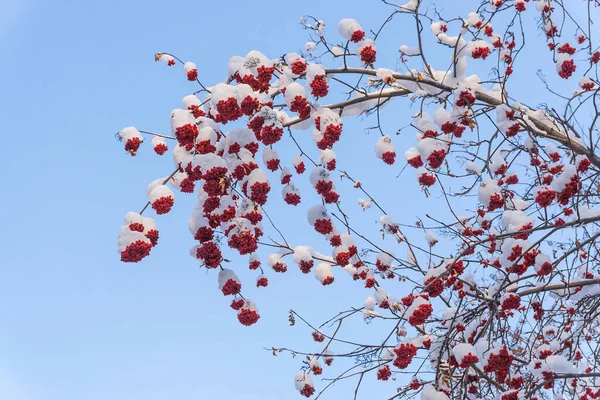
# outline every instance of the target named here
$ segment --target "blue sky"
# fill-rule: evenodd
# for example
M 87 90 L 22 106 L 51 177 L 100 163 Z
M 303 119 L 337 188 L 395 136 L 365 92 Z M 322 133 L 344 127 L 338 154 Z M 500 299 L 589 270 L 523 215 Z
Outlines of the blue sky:
M 293 264 L 285 276 L 269 275 L 271 286 L 262 292 L 252 289 L 255 276 L 246 270 L 246 257 L 233 259 L 261 312 L 260 323 L 250 328 L 241 327 L 218 289 L 215 276 L 199 269 L 187 251 L 193 244 L 186 225 L 195 199 L 179 195 L 173 212 L 157 220 L 162 240 L 149 259 L 134 265 L 120 263 L 115 249 L 118 230 L 125 212 L 142 208 L 147 183 L 171 171 L 170 158 L 157 158 L 146 145 L 136 158 L 129 157 L 114 138 L 115 132 L 129 124 L 145 130 L 168 131 L 169 111 L 180 106 L 180 98 L 196 89 L 184 79 L 183 70 L 153 62 L 154 52 L 167 51 L 197 63 L 202 81 L 211 84 L 224 80 L 229 58 L 256 48 L 272 58 L 300 49 L 308 38 L 297 22 L 300 16 L 308 13 L 326 21 L 333 36 L 338 19 L 355 16 L 367 28 L 377 28 L 389 10 L 374 0 L 368 8 L 360 1 L 247 2 L 139 1 L 79 1 L 3 0 L 0 21 L 0 76 L 4 77 L 0 104 L 2 123 L 0 222 L 3 275 L 0 281 L 0 397 L 13 400 L 131 399 L 277 399 L 294 397 L 293 376 L 302 363 L 287 356 L 273 357 L 262 347 L 293 346 L 300 350 L 317 351 L 305 327 L 288 327 L 287 312 L 292 307 L 318 323 L 349 305 L 359 306 L 371 292 L 354 285 L 344 272 L 337 271 L 338 284 L 324 289 L 312 276 L 304 277 Z M 340 167 L 365 183 L 371 179 L 369 188 L 398 219 L 413 223 L 418 210 L 435 213 L 439 200 L 435 195 L 425 201 L 410 170 L 395 179 L 402 165 L 380 171 L 382 165 L 373 155 L 376 133 L 367 134 L 360 120 L 347 120 L 342 141 L 337 146 Z M 300 181 L 308 201 L 294 215 L 279 200 L 269 210 L 294 245 L 307 244 L 329 252 L 327 245 L 305 223 L 310 188 Z M 412 25 L 395 23 L 381 40 L 381 47 L 390 49 L 388 56 L 378 55 L 381 64 L 394 69 L 398 65 L 395 50 L 411 33 Z M 356 215 L 355 223 L 372 236 L 378 237 L 377 213 L 360 213 L 349 184 L 335 183 Z M 413 111 L 406 100 L 396 102 L 383 123 L 389 135 L 407 124 Z M 363 386 L 373 395 L 394 394 L 396 383 L 375 384 L 373 376 Z M 540 83 L 516 71 L 516 78 L 527 84 L 514 90 L 525 95 L 543 89 Z M 365 325 L 359 320 L 351 326 L 351 335 L 373 336 L 380 328 Z M 412 131 L 396 144 L 400 155 L 415 140 Z M 295 151 L 280 147 L 283 160 L 290 160 Z M 368 148 L 361 164 L 355 162 L 358 149 Z M 334 388 L 330 398 L 349 389 L 341 384 Z M 430 59 L 447 65 L 447 56 L 433 55 Z M 300 140 L 310 144 L 309 132 L 299 132 Z M 400 295 L 409 288 L 398 284 L 394 288 Z M 400 255 L 406 251 L 400 246 L 391 250 Z

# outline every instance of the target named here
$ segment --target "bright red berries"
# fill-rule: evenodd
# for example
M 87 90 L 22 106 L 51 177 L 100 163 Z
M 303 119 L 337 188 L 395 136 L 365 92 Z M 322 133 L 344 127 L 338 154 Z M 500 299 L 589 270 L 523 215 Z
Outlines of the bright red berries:
M 510 185 L 517 184 L 519 181 L 517 175 L 513 174 L 509 176 L 505 179 L 505 183 L 508 185 Z
M 535 202 L 541 207 L 548 207 L 556 198 L 556 192 L 551 189 L 547 188 L 543 188 L 543 189 L 538 190 L 535 197 Z
M 591 161 L 586 157 L 581 159 L 577 166 L 577 172 L 581 173 L 585 173 L 591 165 Z
M 312 260 L 306 261 L 302 260 L 299 264 L 299 267 L 302 273 L 307 274 L 309 273 L 314 265 L 314 261 Z
M 249 198 L 254 201 L 260 205 L 264 205 L 267 201 L 267 196 L 270 190 L 270 185 L 266 182 L 255 182 L 250 188 L 250 193 Z
M 196 125 L 188 124 L 175 128 L 175 134 L 176 138 L 181 146 L 185 148 L 187 151 L 191 151 L 194 147 L 196 138 L 198 134 L 198 130 Z
M 576 195 L 579 191 L 581 184 L 579 177 L 577 175 L 573 175 L 570 179 L 568 183 L 564 186 L 563 190 L 557 195 L 557 199 L 560 204 L 564 206 L 568 204 L 569 200 Z
M 197 229 L 195 234 L 194 235 L 194 239 L 200 241 L 198 242 L 203 243 L 205 242 L 213 239 L 214 235 L 214 233 L 213 229 L 207 226 L 202 226 Z
M 471 353 L 469 353 L 464 356 L 463 356 L 460 364 L 459 365 L 460 368 L 467 368 L 476 363 L 479 362 L 479 358 Z
M 468 90 L 465 90 L 461 91 L 457 100 L 456 101 L 456 105 L 459 107 L 468 107 L 472 106 L 475 102 L 476 98 L 472 92 Z
M 145 227 L 144 226 L 142 223 L 134 223 L 136 222 L 129 224 L 129 229 L 132 231 L 140 232 L 144 232 Z
M 419 389 L 421 385 L 419 380 L 415 378 L 415 379 L 412 380 L 409 386 L 409 388 L 413 390 L 417 390 Z
M 517 12 L 522 12 L 526 10 L 525 4 L 523 0 L 520 0 L 515 2 L 515 8 Z
M 315 98 L 319 98 L 327 96 L 329 88 L 325 75 L 317 75 L 310 84 L 311 93 Z
M 488 47 L 479 47 L 474 50 L 473 51 L 471 55 L 473 59 L 478 59 L 480 58 L 484 60 L 488 57 L 491 52 L 490 48 Z
M 280 164 L 280 160 L 278 159 L 271 159 L 266 162 L 266 165 L 267 169 L 274 172 L 278 170 Z
M 239 311 L 237 316 L 240 323 L 245 326 L 250 326 L 257 322 L 260 318 L 260 316 L 256 310 L 249 309 L 247 308 L 241 308 Z
M 543 263 L 542 264 L 537 271 L 537 275 L 540 276 L 544 276 L 548 275 L 552 273 L 553 269 L 552 263 L 551 263 L 547 261 Z
M 514 359 L 514 356 L 510 354 L 505 346 L 497 352 L 493 352 L 488 359 L 487 364 L 484 368 L 484 372 L 488 373 L 491 372 L 495 372 L 497 381 L 500 383 L 504 383 L 505 380 L 508 375 L 510 367 Z
M 295 163 L 294 167 L 297 173 L 300 174 L 304 173 L 306 170 L 306 168 L 304 162 L 300 162 L 296 164 Z
M 424 173 L 419 176 L 418 180 L 419 184 L 425 187 L 429 187 L 436 183 L 436 179 L 434 175 L 429 173 Z
M 357 30 L 353 32 L 351 36 L 350 41 L 354 43 L 358 43 L 363 40 L 365 36 L 365 32 L 361 30 Z
M 334 278 L 333 276 L 329 276 L 322 280 L 322 285 L 325 286 L 332 284 L 334 282 Z
M 287 167 L 285 167 L 282 171 L 281 175 L 281 179 L 280 181 L 282 185 L 286 185 L 290 183 L 292 176 L 292 175 Z
M 215 117 L 216 122 L 224 123 L 224 124 L 230 121 L 234 121 L 242 117 L 243 113 L 235 98 L 230 97 L 226 100 L 221 100 L 217 103 L 216 108 L 218 113 Z
M 299 60 L 295 60 L 291 65 L 291 69 L 293 74 L 297 75 L 301 75 L 305 72 L 306 72 L 307 65 L 305 61 Z
M 326 339 L 325 338 L 324 334 L 318 331 L 314 331 L 312 332 L 312 336 L 314 340 L 315 341 L 320 343 L 322 342 Z
M 194 191 L 195 185 L 193 180 L 188 177 L 185 177 L 181 182 L 179 186 L 180 186 L 180 190 L 184 193 L 193 193 Z
M 433 312 L 432 304 L 427 303 L 419 305 L 414 311 L 412 315 L 409 318 L 409 323 L 414 326 L 422 325 L 431 315 Z
M 298 113 L 301 119 L 307 119 L 310 114 L 310 106 L 306 98 L 302 96 L 298 95 L 299 96 L 295 96 L 294 100 L 290 104 L 290 108 L 289 106 L 290 111 Z
M 258 99 L 255 98 L 250 96 L 246 96 L 242 101 L 240 104 L 240 110 L 244 115 L 249 116 L 250 116 L 260 108 L 260 104 L 258 100 Z
M 311 385 L 307 384 L 306 383 L 300 392 L 301 395 L 308 398 L 312 396 L 314 394 L 315 390 L 315 388 Z
M 296 193 L 286 193 L 284 199 L 284 200 L 287 204 L 295 206 L 299 204 L 301 201 L 301 196 Z
M 154 146 L 154 151 L 159 155 L 163 155 L 168 149 L 167 145 L 163 143 L 159 143 L 158 145 Z
M 317 147 L 322 150 L 333 147 L 333 146 L 340 138 L 342 131 L 342 124 L 337 125 L 333 124 L 329 124 L 326 128 L 325 132 L 323 134 L 323 138 L 317 143 Z
M 504 200 L 500 194 L 496 193 L 494 193 L 490 198 L 487 210 L 489 212 L 502 208 L 504 205 Z
M 250 270 L 254 270 L 258 269 L 261 265 L 261 264 L 260 260 L 258 260 L 254 259 L 249 262 L 249 268 Z
M 156 213 L 160 215 L 168 213 L 174 205 L 174 201 L 173 197 L 168 196 L 170 197 L 162 197 L 157 199 L 151 203 L 152 208 L 154 209 Z
M 560 67 L 560 69 L 558 73 L 561 78 L 566 79 L 570 78 L 572 75 L 576 70 L 576 66 L 574 60 L 570 59 L 566 59 L 568 60 L 563 61 Z
M 568 43 L 566 43 L 559 47 L 558 46 L 557 52 L 560 53 L 572 55 L 576 52 L 576 48 L 575 48 Z
M 465 129 L 466 128 L 462 125 L 458 124 L 455 122 L 445 122 L 441 127 L 441 129 L 444 133 L 449 134 L 453 134 L 455 137 L 460 138 Z
M 287 272 L 287 265 L 283 262 L 275 262 L 271 266 L 274 271 L 278 273 L 283 273 Z
M 231 234 L 228 240 L 228 244 L 232 249 L 237 249 L 240 255 L 249 254 L 255 252 L 258 248 L 258 242 L 257 237 L 250 232 L 241 232 L 237 234 Z
M 233 300 L 230 306 L 233 310 L 240 310 L 243 305 L 244 305 L 245 301 L 242 299 L 236 299 L 234 300 Z
M 376 59 L 376 51 L 373 47 L 369 46 L 365 46 L 360 52 L 360 58 L 362 62 L 366 65 L 372 65 L 375 63 Z
M 391 376 L 391 370 L 389 366 L 388 365 L 384 365 L 377 370 L 377 380 L 387 381 Z
M 121 261 L 126 262 L 137 262 L 141 261 L 144 257 L 148 256 L 152 248 L 152 244 L 142 240 L 138 240 L 128 245 L 122 253 L 121 251 Z
M 422 160 L 420 155 L 418 155 L 416 156 L 411 158 L 407 160 L 408 164 L 412 166 L 414 168 L 419 168 L 423 166 L 424 164 Z
M 394 366 L 400 369 L 404 369 L 408 367 L 412 361 L 413 357 L 417 354 L 417 348 L 413 345 L 404 343 L 399 346 L 393 350 L 396 356 L 393 362 Z
M 193 81 L 197 80 L 198 76 L 198 72 L 197 69 L 193 69 L 187 72 L 187 78 L 189 81 Z
M 434 150 L 427 158 L 428 163 L 432 169 L 436 169 L 440 167 L 442 165 L 446 155 L 446 151 L 442 149 L 438 149 L 440 150 Z
M 509 127 L 506 132 L 506 136 L 508 137 L 512 137 L 514 136 L 520 131 L 521 127 L 519 123 L 515 123 L 510 126 Z
M 443 279 L 439 278 L 436 276 L 432 276 L 424 282 L 425 286 L 424 292 L 425 292 L 431 297 L 437 297 L 443 292 L 444 288 L 444 283 Z
M 316 375 L 321 375 L 323 371 L 321 366 L 317 364 L 311 366 L 311 370 L 313 374 L 313 375 L 318 376 Z
M 232 279 L 228 279 L 222 287 L 221 290 L 224 295 L 234 295 L 240 292 L 241 290 L 241 284 L 236 280 Z
M 138 137 L 134 137 L 129 139 L 128 139 L 125 144 L 125 150 L 131 154 L 133 156 L 135 156 L 142 142 Z
M 502 310 L 506 311 L 519 308 L 521 301 L 521 297 L 515 294 L 511 293 L 504 297 L 504 298 L 501 304 Z
M 324 235 L 327 235 L 333 232 L 333 226 L 331 220 L 327 219 L 317 219 L 314 224 L 314 229 L 318 232 Z
M 193 104 L 188 106 L 188 110 L 190 110 L 195 119 L 196 118 L 202 117 L 206 115 L 205 111 L 198 105 Z
M 283 129 L 279 127 L 270 125 L 267 125 L 262 127 L 260 131 L 260 139 L 262 143 L 266 146 L 268 146 L 278 142 L 281 138 L 283 134 Z
M 384 152 L 382 155 L 382 159 L 385 163 L 389 165 L 393 165 L 395 161 L 396 153 L 394 152 Z
M 157 245 L 158 244 L 159 236 L 159 231 L 155 229 L 150 229 L 145 235 L 150 241 L 153 247 Z
M 203 242 L 197 249 L 196 252 L 196 258 L 197 258 L 203 261 L 206 268 L 217 268 L 220 264 L 223 259 L 220 249 L 213 241 Z
M 593 81 L 585 83 L 584 83 L 580 85 L 582 90 L 586 91 L 590 91 L 594 89 L 595 85 Z

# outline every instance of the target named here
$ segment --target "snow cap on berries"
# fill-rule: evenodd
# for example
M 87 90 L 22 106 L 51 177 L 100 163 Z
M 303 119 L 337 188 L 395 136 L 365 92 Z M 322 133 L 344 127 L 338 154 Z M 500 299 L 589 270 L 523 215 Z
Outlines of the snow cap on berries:
M 241 288 L 241 284 L 239 279 L 233 270 L 229 269 L 222 269 L 218 275 L 218 281 L 219 289 L 226 295 L 230 295 L 237 294 Z
M 358 45 L 356 49 L 356 53 L 360 58 L 363 63 L 367 65 L 372 65 L 376 60 L 376 46 L 375 42 L 371 39 L 365 39 Z
M 364 31 L 362 27 L 355 19 L 349 18 L 345 18 L 340 20 L 338 24 L 338 31 L 343 38 L 356 43 L 363 39 L 364 35 Z
M 195 63 L 191 62 L 186 62 L 184 65 L 184 69 L 188 80 L 193 81 L 197 79 L 198 75 L 197 67 Z
M 125 150 L 133 156 L 135 156 L 140 145 L 143 140 L 143 136 L 135 127 L 131 126 L 125 128 L 118 132 L 118 135 L 121 141 L 125 143 Z
M 335 170 L 336 166 L 336 154 L 330 149 L 325 149 L 321 151 L 320 155 L 320 159 L 322 164 L 326 169 L 330 171 Z
M 294 380 L 296 389 L 304 396 L 309 398 L 313 394 L 315 390 L 310 377 L 306 372 L 300 371 L 295 375 Z
M 175 60 L 173 56 L 168 54 L 157 53 L 155 56 L 155 61 L 159 61 L 159 60 L 164 62 L 167 63 L 168 66 L 171 66 L 175 64 Z
M 480 186 L 478 192 L 479 200 L 490 212 L 498 208 L 502 207 L 503 202 L 501 189 L 499 185 L 497 180 L 491 179 L 486 179 Z
M 307 95 L 305 88 L 303 86 L 296 82 L 292 82 L 286 87 L 285 94 L 285 99 L 289 107 L 294 100 L 295 100 L 296 96 L 299 96 L 306 99 Z
M 309 63 L 306 69 L 306 78 L 309 84 L 317 77 L 320 76 L 325 76 L 326 78 L 326 72 L 324 68 L 320 65 L 319 64 Z
M 332 272 L 331 264 L 324 262 L 320 262 L 315 266 L 314 270 L 316 279 L 320 281 L 323 285 L 327 285 L 333 282 L 334 278 Z
M 329 216 L 325 207 L 321 205 L 315 205 L 310 207 L 307 213 L 308 222 L 315 227 L 318 232 L 326 235 L 333 232 L 333 225 L 330 216 Z
M 253 301 L 249 300 L 244 300 L 243 305 L 239 308 L 238 313 L 238 320 L 242 325 L 249 326 L 257 322 L 260 317 L 257 306 Z
M 396 154 L 394 150 L 394 145 L 393 145 L 391 137 L 386 135 L 379 138 L 375 145 L 375 149 L 376 155 L 378 159 L 382 159 L 386 164 L 393 164 L 395 160 Z
M 279 253 L 272 253 L 267 256 L 267 260 L 266 261 L 269 266 L 276 272 L 286 272 L 287 270 L 287 265 L 285 261 L 281 256 Z
M 263 162 L 270 171 L 275 171 L 278 169 L 280 164 L 280 160 L 278 154 L 273 148 L 269 147 L 264 147 L 262 155 L 263 161 Z
M 174 202 L 175 196 L 172 190 L 163 184 L 164 179 L 158 179 L 153 182 L 148 186 L 147 191 L 147 195 L 151 204 L 152 208 L 159 214 L 164 214 L 169 212 Z
M 290 183 L 286 184 L 282 189 L 282 196 L 284 200 L 287 204 L 294 205 L 294 206 L 300 203 L 301 199 L 300 191 L 297 186 L 290 182 Z
M 168 149 L 168 147 L 166 143 L 164 138 L 159 136 L 154 136 L 151 143 L 154 150 L 158 155 L 161 155 L 165 153 Z

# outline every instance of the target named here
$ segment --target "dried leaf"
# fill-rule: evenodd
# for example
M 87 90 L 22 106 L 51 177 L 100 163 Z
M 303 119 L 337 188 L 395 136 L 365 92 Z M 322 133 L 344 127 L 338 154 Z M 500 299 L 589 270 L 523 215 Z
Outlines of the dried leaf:
M 515 355 L 521 356 L 525 354 L 525 350 L 522 346 L 518 346 L 517 348 L 512 350 Z

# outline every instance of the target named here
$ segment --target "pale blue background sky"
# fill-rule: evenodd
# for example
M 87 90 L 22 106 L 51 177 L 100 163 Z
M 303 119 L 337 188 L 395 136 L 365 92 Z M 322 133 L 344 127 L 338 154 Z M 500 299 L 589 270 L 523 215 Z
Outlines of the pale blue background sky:
M 235 265 L 263 315 L 259 324 L 249 328 L 240 326 L 227 300 L 217 290 L 216 276 L 199 269 L 187 253 L 193 242 L 186 227 L 194 199 L 179 194 L 174 211 L 158 220 L 162 240 L 150 257 L 139 264 L 121 264 L 115 251 L 117 231 L 127 210 L 138 210 L 145 202 L 145 187 L 150 181 L 171 171 L 170 155 L 160 159 L 146 145 L 135 159 L 128 156 L 112 135 L 128 124 L 146 130 L 167 131 L 169 110 L 180 106 L 180 98 L 196 89 L 185 80 L 181 69 L 153 63 L 155 51 L 168 51 L 198 64 L 201 79 L 209 85 L 225 79 L 228 58 L 256 48 L 272 58 L 300 49 L 308 38 L 297 23 L 300 16 L 309 13 L 325 20 L 334 38 L 337 21 L 343 17 L 357 17 L 366 28 L 377 28 L 389 10 L 375 1 L 328 1 L 308 0 L 291 2 L 121 1 L 82 1 L 2 0 L 0 22 L 1 129 L 0 214 L 2 265 L 0 283 L 0 398 L 12 400 L 137 399 L 277 399 L 294 397 L 293 376 L 302 363 L 285 356 L 274 358 L 261 347 L 293 345 L 302 350 L 319 351 L 312 343 L 309 329 L 288 327 L 287 310 L 292 307 L 318 323 L 347 305 L 360 305 L 370 293 L 336 270 L 338 285 L 323 289 L 312 276 L 303 277 L 292 262 L 286 276 L 269 275 L 272 287 L 258 292 L 253 287 L 255 276 L 246 270 L 246 258 L 237 257 Z M 424 202 L 411 170 L 386 187 L 383 182 L 394 177 L 402 167 L 400 163 L 371 179 L 371 191 L 388 197 L 381 203 L 399 220 L 413 222 L 418 210 L 435 213 L 436 196 Z M 360 121 L 345 121 L 345 135 L 335 150 L 342 155 L 367 147 L 362 167 L 350 157 L 340 158 L 337 164 L 365 182 L 381 164 L 371 151 L 377 136 L 364 134 Z M 327 252 L 329 247 L 305 223 L 307 200 L 295 216 L 278 201 L 269 207 L 276 220 L 287 222 L 286 237 L 294 244 L 312 244 Z M 389 50 L 389 56 L 378 55 L 379 66 L 396 67 L 396 47 L 411 43 L 412 22 L 392 25 L 378 45 Z M 337 183 L 342 194 L 348 193 L 345 207 L 359 213 L 355 220 L 370 236 L 378 237 L 377 213 L 360 214 L 349 185 Z M 405 100 L 397 101 L 384 127 L 391 134 L 408 123 L 407 117 L 414 112 Z M 394 394 L 396 383 L 375 384 L 373 375 L 362 386 L 374 397 Z M 516 71 L 524 85 L 511 93 L 532 94 L 543 86 Z M 414 141 L 413 131 L 397 142 L 399 157 Z M 391 250 L 402 256 L 406 249 L 388 242 Z M 296 152 L 278 147 L 284 161 Z M 442 60 L 447 66 L 447 55 L 430 55 L 431 61 Z M 394 286 L 397 295 L 403 295 L 408 287 Z M 330 394 L 347 393 L 342 384 Z M 369 327 L 363 335 L 374 336 L 376 327 Z M 309 132 L 303 132 L 303 142 L 310 143 Z M 281 189 L 277 184 L 272 192 L 275 199 Z M 308 200 L 309 188 L 300 181 Z

